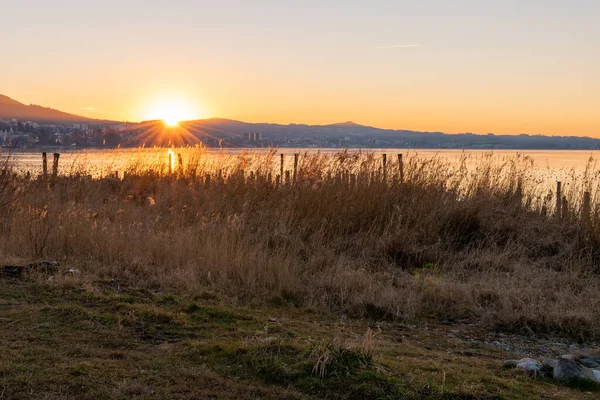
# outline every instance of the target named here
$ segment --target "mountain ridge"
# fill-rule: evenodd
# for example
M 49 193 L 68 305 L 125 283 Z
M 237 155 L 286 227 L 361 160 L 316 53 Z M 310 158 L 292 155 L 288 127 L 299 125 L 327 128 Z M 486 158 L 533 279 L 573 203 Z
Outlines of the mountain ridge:
M 41 106 L 32 104 L 26 105 L 15 100 L 5 95 L 0 94 L 0 118 L 9 119 L 30 120 L 28 121 L 47 123 L 51 122 L 56 123 L 95 123 L 99 124 L 112 123 L 116 123 L 116 121 L 95 119 L 68 113 L 48 107 Z
M 17 101 L 7 96 L 0 94 L 0 105 L 20 105 L 25 106 L 24 104 Z
M 388 129 L 362 125 L 349 121 L 325 125 L 262 123 L 253 123 L 223 118 L 210 118 L 180 122 L 180 127 L 188 131 L 187 134 L 199 140 L 207 139 L 216 143 L 228 143 L 233 146 L 246 146 L 250 144 L 242 139 L 248 132 L 260 133 L 261 143 L 274 146 L 319 147 L 360 147 L 431 148 L 475 149 L 600 149 L 600 139 L 583 136 L 570 136 L 487 134 L 476 134 L 468 133 L 448 134 L 441 132 L 424 132 L 408 130 Z M 93 119 L 35 105 L 27 106 L 4 95 L 0 95 L 0 119 L 13 118 L 45 123 L 63 123 L 116 124 L 120 122 Z M 130 125 L 125 131 L 130 134 L 148 129 L 162 121 L 147 121 Z

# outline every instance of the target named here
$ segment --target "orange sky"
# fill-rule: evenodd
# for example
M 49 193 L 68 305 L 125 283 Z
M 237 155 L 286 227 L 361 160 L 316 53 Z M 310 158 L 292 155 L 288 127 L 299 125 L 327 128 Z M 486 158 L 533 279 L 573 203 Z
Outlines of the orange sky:
M 256 122 L 324 124 L 349 120 L 378 127 L 429 131 L 519 133 L 600 136 L 600 29 L 597 19 L 600 14 L 600 2 L 583 0 L 574 5 L 566 1 L 545 1 L 543 9 L 532 3 L 509 1 L 496 4 L 468 1 L 447 2 L 434 0 L 420 2 L 382 1 L 281 2 L 258 0 L 252 4 L 231 0 L 216 4 L 207 1 L 129 2 L 110 0 L 94 5 L 65 0 L 51 7 L 39 0 L 3 6 L 12 17 L 0 26 L 0 37 L 11 39 L 3 43 L 3 61 L 0 65 L 0 92 L 23 102 L 43 105 L 90 117 L 135 121 L 161 117 L 161 109 L 175 103 L 186 109 L 184 115 L 197 118 L 220 117 Z

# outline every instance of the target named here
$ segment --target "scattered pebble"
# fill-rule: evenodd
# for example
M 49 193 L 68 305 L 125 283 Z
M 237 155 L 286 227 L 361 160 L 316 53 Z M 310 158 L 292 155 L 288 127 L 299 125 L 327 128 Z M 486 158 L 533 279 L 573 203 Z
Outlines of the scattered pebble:
M 587 382 L 600 384 L 600 370 L 592 369 L 578 363 L 573 355 L 562 355 L 558 360 L 554 359 L 546 359 L 541 363 L 533 358 L 524 358 L 520 360 L 504 360 L 505 367 L 514 368 L 524 371 L 529 374 L 535 376 L 539 374 L 551 377 L 555 380 L 561 382 Z
M 80 271 L 78 269 L 74 268 L 70 268 L 64 272 L 63 275 L 71 275 L 73 276 L 79 273 Z

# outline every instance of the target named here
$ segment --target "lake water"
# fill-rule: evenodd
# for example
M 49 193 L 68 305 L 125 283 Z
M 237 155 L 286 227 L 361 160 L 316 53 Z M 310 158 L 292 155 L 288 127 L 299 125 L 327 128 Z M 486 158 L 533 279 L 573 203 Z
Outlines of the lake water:
M 568 150 L 451 150 L 415 149 L 370 149 L 366 150 L 350 149 L 347 152 L 380 153 L 387 153 L 390 160 L 394 160 L 397 154 L 403 154 L 406 158 L 414 156 L 425 158 L 435 157 L 455 162 L 466 156 L 468 157 L 468 165 L 473 168 L 484 159 L 491 157 L 498 162 L 525 156 L 529 157 L 533 163 L 529 173 L 533 176 L 541 177 L 548 185 L 559 179 L 567 184 L 575 178 L 582 176 L 588 165 L 593 165 L 592 172 L 598 172 L 594 163 L 589 164 L 591 158 L 597 161 L 600 157 L 600 151 Z M 168 149 L 137 149 L 116 149 L 108 150 L 88 149 L 84 150 L 56 149 L 48 150 L 48 169 L 51 170 L 52 162 L 52 151 L 60 152 L 60 173 L 66 173 L 82 169 L 95 176 L 103 176 L 114 171 L 122 171 L 133 162 L 150 163 L 168 163 Z M 10 155 L 10 161 L 17 171 L 23 173 L 30 172 L 33 176 L 42 172 L 42 160 L 41 151 L 10 151 L 4 149 L 2 155 Z M 202 157 L 218 160 L 246 152 L 251 154 L 267 152 L 269 149 L 205 149 Z M 282 153 L 290 156 L 296 153 L 307 154 L 340 152 L 340 149 L 286 149 L 276 149 L 277 154 Z M 175 153 L 191 154 L 199 150 L 189 149 L 174 149 Z M 291 162 L 293 157 L 286 157 L 287 162 Z

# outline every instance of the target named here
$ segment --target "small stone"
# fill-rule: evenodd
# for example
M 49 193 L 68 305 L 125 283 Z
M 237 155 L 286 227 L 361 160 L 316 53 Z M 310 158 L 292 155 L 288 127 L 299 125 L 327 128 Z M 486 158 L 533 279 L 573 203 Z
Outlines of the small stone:
M 553 370 L 558 364 L 558 360 L 554 359 L 544 359 L 542 363 L 544 367 L 550 368 Z
M 71 268 L 67 270 L 66 270 L 63 275 L 69 275 L 73 276 L 79 273 L 79 270 L 75 268 Z
M 592 369 L 600 368 L 600 356 L 586 355 L 582 355 L 578 360 L 579 363 L 588 368 L 594 368 Z
M 554 379 L 562 382 L 575 383 L 587 382 L 600 383 L 600 379 L 597 378 L 597 374 L 591 369 L 582 366 L 578 364 L 573 360 L 561 358 L 554 369 L 553 374 Z
M 522 370 L 528 373 L 535 374 L 539 373 L 542 369 L 542 364 L 534 359 L 529 358 L 525 358 L 520 360 L 508 360 L 504 361 L 505 368 L 513 367 L 517 369 Z
M 541 370 L 542 366 L 538 361 L 530 358 L 523 358 L 516 366 L 516 368 L 528 372 L 533 373 L 537 373 Z
M 268 320 L 269 322 L 273 323 L 277 323 L 278 321 L 277 319 L 273 317 L 269 317 Z

